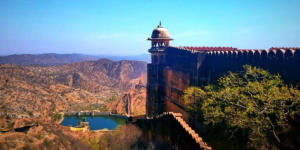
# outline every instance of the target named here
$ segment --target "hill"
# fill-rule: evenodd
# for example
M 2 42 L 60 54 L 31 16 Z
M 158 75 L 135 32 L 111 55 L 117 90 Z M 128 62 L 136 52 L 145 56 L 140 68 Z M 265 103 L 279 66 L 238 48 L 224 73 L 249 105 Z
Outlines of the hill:
M 45 54 L 25 54 L 15 55 L 17 54 L 5 56 L 0 56 L 0 64 L 15 64 L 23 66 L 28 65 L 33 65 L 50 66 L 62 64 L 74 63 L 75 62 L 94 61 L 100 59 L 106 58 L 114 61 L 129 60 L 143 61 L 150 62 L 150 55 L 148 54 L 123 56 L 119 56 L 99 55 L 95 55 L 75 54 L 64 54 L 49 53 Z
M 74 63 L 52 66 L 22 66 L 10 64 L 6 64 L 0 65 L 0 105 L 1 115 L 13 118 L 30 118 L 53 115 L 54 113 L 74 110 L 97 109 L 104 111 L 108 110 L 123 113 L 128 113 L 128 109 L 137 111 L 134 112 L 130 111 L 131 114 L 140 113 L 145 113 L 145 106 L 146 62 L 136 61 L 113 61 L 106 59 L 99 59 L 101 60 Z M 125 95 L 130 95 L 133 91 L 140 97 L 132 97 L 126 100 L 123 100 Z M 127 101 L 134 102 L 137 98 L 139 102 L 136 109 L 134 105 L 127 106 Z M 118 108 L 110 104 L 122 100 L 124 105 L 120 104 Z M 136 89 L 135 87 L 141 87 Z
M 24 66 L 25 65 L 40 65 L 47 66 L 51 65 L 64 64 L 76 62 L 80 62 L 93 60 L 97 60 L 98 58 L 95 56 L 79 54 L 61 54 L 49 53 L 47 54 L 39 54 L 35 55 L 31 54 L 11 55 L 7 56 L 0 56 L 0 64 L 16 64 Z

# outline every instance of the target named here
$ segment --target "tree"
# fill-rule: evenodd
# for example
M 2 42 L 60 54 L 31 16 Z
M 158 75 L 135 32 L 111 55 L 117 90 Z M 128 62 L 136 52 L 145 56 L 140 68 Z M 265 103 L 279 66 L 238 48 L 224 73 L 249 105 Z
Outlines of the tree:
M 82 117 L 81 120 L 82 122 L 86 122 L 86 117 Z
M 215 125 L 224 122 L 228 125 L 235 128 L 249 130 L 249 146 L 259 149 L 271 149 L 278 148 L 281 142 L 281 137 L 286 133 L 289 128 L 289 119 L 295 119 L 296 116 L 299 116 L 300 98 L 300 91 L 292 87 L 286 86 L 279 75 L 270 74 L 268 71 L 247 65 L 245 65 L 243 71 L 236 73 L 230 72 L 218 80 L 217 84 L 208 85 L 202 88 L 196 87 L 192 87 L 186 90 L 185 93 L 184 99 L 188 109 L 192 112 L 197 113 L 203 113 L 203 119 L 205 120 L 205 124 Z

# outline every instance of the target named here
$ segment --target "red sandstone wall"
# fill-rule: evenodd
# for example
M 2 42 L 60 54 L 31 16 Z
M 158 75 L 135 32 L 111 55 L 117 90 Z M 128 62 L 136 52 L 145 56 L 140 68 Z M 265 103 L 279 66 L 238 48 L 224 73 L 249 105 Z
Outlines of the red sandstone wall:
M 164 68 L 165 89 L 165 111 L 170 112 L 177 112 L 183 114 L 183 118 L 184 120 L 188 120 L 188 113 L 186 112 L 180 107 L 178 105 L 184 106 L 183 95 L 185 89 L 189 87 L 190 83 L 190 77 L 188 73 L 186 73 L 170 69 L 171 68 Z
M 184 90 L 190 86 L 190 79 L 189 74 L 182 72 L 170 69 L 171 68 L 164 68 L 165 89 L 165 96 L 171 99 L 176 100 L 176 102 L 182 105 L 184 105 L 184 103 L 182 97 Z

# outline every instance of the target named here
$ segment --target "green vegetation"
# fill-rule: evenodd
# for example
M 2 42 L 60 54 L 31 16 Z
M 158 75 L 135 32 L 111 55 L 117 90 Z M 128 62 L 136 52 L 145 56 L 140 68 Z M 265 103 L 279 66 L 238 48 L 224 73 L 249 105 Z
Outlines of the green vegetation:
M 108 110 L 106 106 L 107 105 L 101 104 L 91 104 L 87 106 L 82 108 L 81 110 L 98 110 L 104 112 L 108 111 Z
M 8 128 L 13 128 L 14 124 L 14 122 L 8 122 Z
M 142 135 L 142 131 L 137 127 L 131 124 L 126 124 L 126 125 L 118 127 L 118 130 L 116 130 L 112 132 L 103 132 L 97 136 L 89 137 L 82 140 L 82 141 L 85 145 L 89 146 L 90 149 L 97 150 L 121 150 L 136 149 L 140 149 L 137 144 L 139 141 Z
M 225 126 L 226 128 L 224 132 L 228 138 L 232 138 L 235 135 L 238 140 L 238 133 L 247 139 L 248 148 L 263 149 L 277 149 L 288 146 L 293 149 L 292 144 L 286 144 L 297 138 L 290 136 L 291 128 L 293 128 L 290 122 L 294 122 L 299 117 L 300 97 L 300 92 L 298 89 L 285 85 L 280 75 L 274 75 L 264 70 L 247 65 L 245 65 L 243 71 L 235 73 L 230 72 L 218 80 L 217 84 L 212 84 L 201 88 L 195 87 L 191 87 L 185 91 L 184 100 L 187 107 L 194 115 L 198 115 L 203 120 L 204 124 L 213 128 L 217 126 Z
M 109 103 L 114 101 L 118 98 L 114 95 L 112 97 L 106 100 L 105 101 Z
M 139 149 L 137 143 L 142 134 L 142 133 L 139 128 L 136 127 L 136 126 L 129 124 L 124 126 L 119 127 L 119 130 L 117 130 L 114 132 L 107 132 L 102 135 L 99 140 L 97 144 L 98 145 L 91 145 L 94 147 L 98 146 L 99 147 L 94 149 L 109 150 L 122 150 L 135 149 Z
M 82 122 L 86 122 L 87 121 L 86 117 L 83 117 L 81 118 Z
M 51 145 L 51 141 L 46 138 L 44 139 L 44 143 L 47 148 L 52 148 L 50 147 Z
M 33 117 L 33 113 L 34 112 L 30 111 L 28 112 L 29 116 Z
M 37 133 L 36 138 L 40 140 L 41 138 L 42 140 L 42 135 L 40 134 L 38 134 Z
M 62 119 L 63 115 L 61 114 L 54 114 L 53 119 L 54 121 L 58 121 Z

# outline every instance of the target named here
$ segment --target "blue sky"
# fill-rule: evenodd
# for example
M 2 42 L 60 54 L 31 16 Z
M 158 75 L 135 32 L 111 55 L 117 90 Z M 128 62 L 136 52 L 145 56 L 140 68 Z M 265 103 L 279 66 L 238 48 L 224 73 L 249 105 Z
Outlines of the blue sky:
M 163 27 L 168 29 L 170 36 L 175 39 L 170 44 L 174 46 L 230 46 L 239 48 L 260 49 L 266 49 L 275 46 L 293 47 L 300 46 L 300 0 L 216 0 L 196 0 L 192 1 L 184 0 L 0 0 L 0 55 L 28 53 L 34 54 L 39 53 L 74 53 L 95 54 L 118 55 L 131 55 L 147 53 L 147 50 L 150 46 L 150 42 L 146 41 L 147 37 L 151 36 L 152 31 L 158 24 L 161 19 Z

